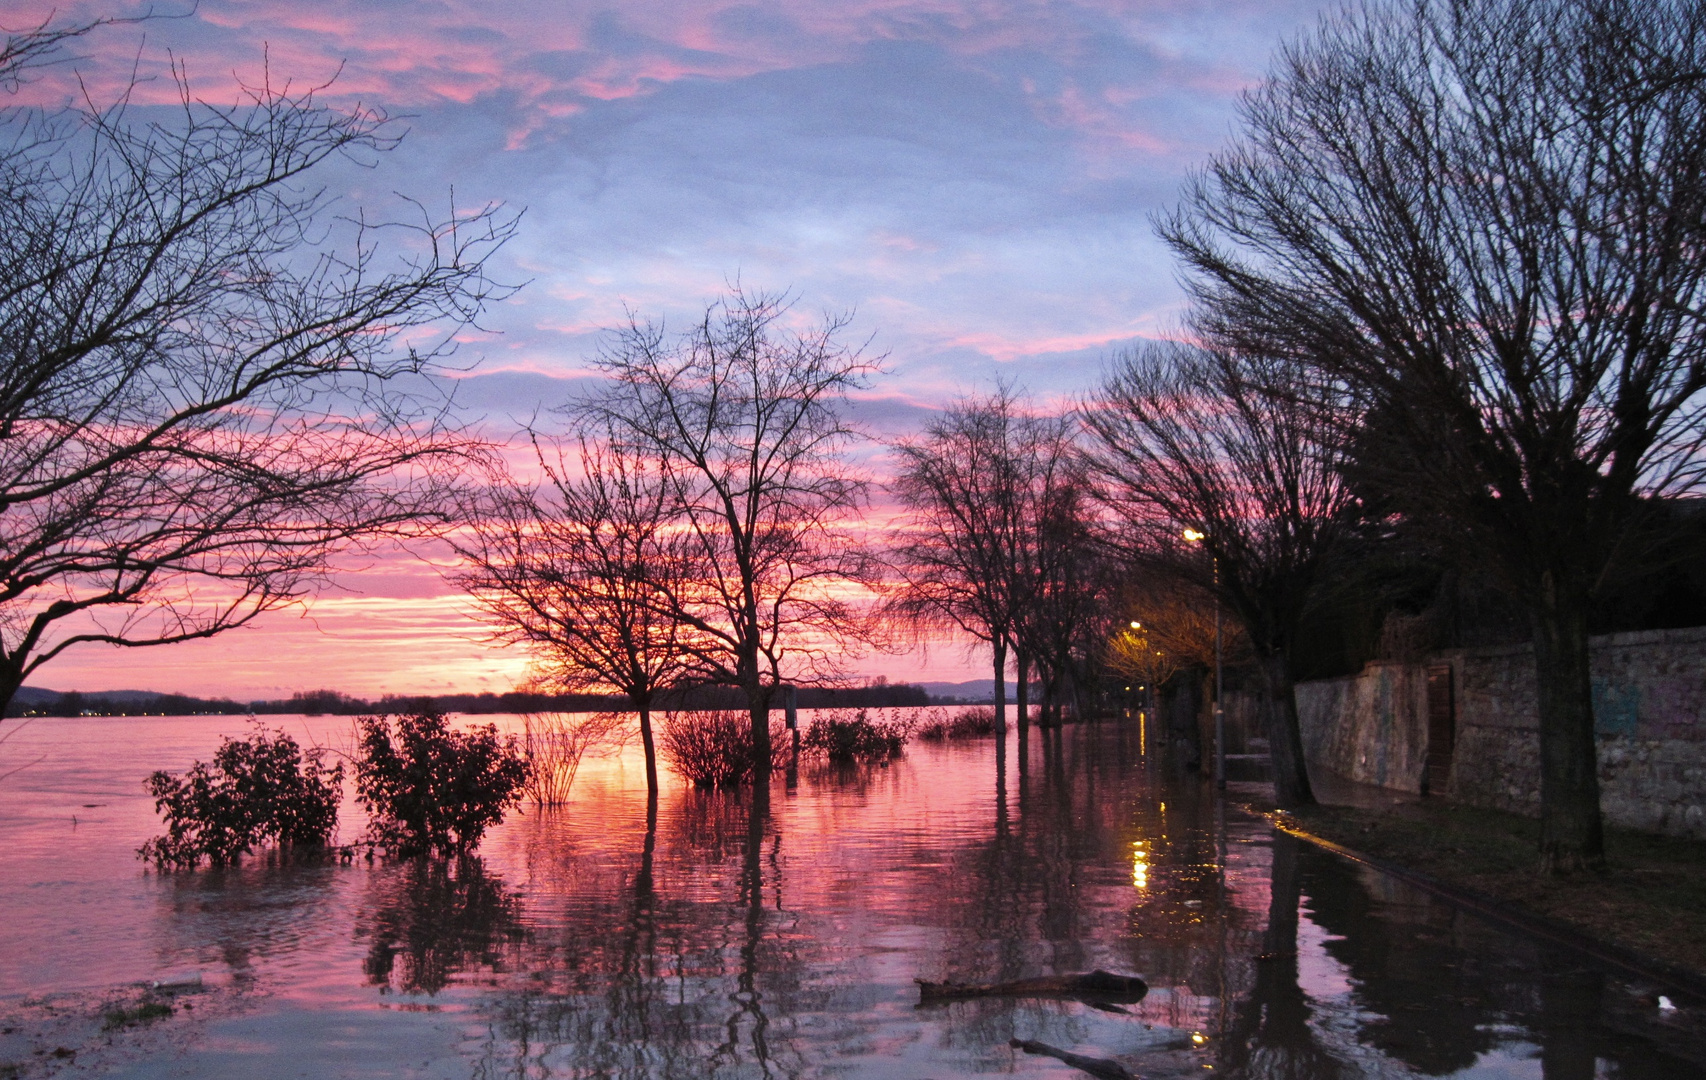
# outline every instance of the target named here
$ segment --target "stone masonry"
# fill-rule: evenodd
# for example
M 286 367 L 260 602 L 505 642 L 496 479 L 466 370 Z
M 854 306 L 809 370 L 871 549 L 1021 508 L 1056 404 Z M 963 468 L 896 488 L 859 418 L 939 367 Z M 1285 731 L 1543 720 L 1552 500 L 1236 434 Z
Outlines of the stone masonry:
M 1298 685 L 1298 704 L 1309 765 L 1364 783 L 1412 793 L 1422 790 L 1428 744 L 1426 671 L 1429 665 L 1448 664 L 1452 670 L 1456 738 L 1446 790 L 1434 792 L 1456 802 L 1534 814 L 1539 804 L 1539 765 L 1535 674 L 1530 647 L 1523 645 L 1442 653 L 1423 663 L 1371 663 L 1357 676 Z M 1706 628 L 1609 635 L 1592 639 L 1592 673 L 1603 809 L 1609 824 L 1706 840 Z

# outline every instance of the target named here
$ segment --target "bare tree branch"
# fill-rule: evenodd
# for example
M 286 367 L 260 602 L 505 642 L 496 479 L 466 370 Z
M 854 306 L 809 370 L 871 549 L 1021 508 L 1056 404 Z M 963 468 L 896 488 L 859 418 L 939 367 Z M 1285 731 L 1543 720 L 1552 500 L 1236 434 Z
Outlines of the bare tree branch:
M 37 667 L 77 644 L 154 645 L 212 636 L 307 594 L 324 578 L 336 553 L 382 536 L 412 533 L 457 482 L 455 464 L 481 455 L 479 443 L 458 433 L 423 379 L 454 349 L 454 334 L 510 290 L 487 277 L 486 261 L 514 230 L 515 218 L 494 208 L 405 221 L 342 216 L 312 178 L 336 158 L 370 158 L 398 142 L 393 122 L 374 110 L 337 111 L 288 86 L 247 87 L 235 106 L 196 101 L 180 80 L 181 108 L 155 123 L 136 122 L 127 105 L 0 112 L 9 153 L 0 159 L 0 612 L 0 703 Z M 30 63 L 99 24 L 38 29 L 7 40 L 10 54 Z
M 1348 539 L 1354 502 L 1338 471 L 1331 408 L 1312 397 L 1312 375 L 1299 363 L 1168 344 L 1144 346 L 1121 357 L 1081 414 L 1094 442 L 1088 454 L 1101 497 L 1122 522 L 1125 547 L 1136 560 L 1187 581 L 1203 594 L 1217 596 L 1242 625 L 1264 672 L 1277 797 L 1284 806 L 1313 802 L 1297 721 L 1291 661 L 1297 630 L 1332 557 Z M 1205 551 L 1190 548 L 1184 530 L 1197 534 Z
M 841 342 L 848 319 L 832 316 L 802 331 L 784 328 L 788 305 L 782 296 L 748 293 L 737 287 L 687 333 L 670 339 L 663 325 L 631 321 L 598 361 L 613 381 L 608 389 L 576 406 L 580 421 L 618 446 L 657 462 L 669 486 L 673 519 L 686 536 L 696 574 L 658 590 L 662 610 L 687 628 L 683 638 L 697 680 L 740 687 L 749 699 L 757 761 L 770 762 L 768 711 L 773 694 L 784 681 L 819 680 L 836 675 L 844 658 L 866 640 L 869 628 L 849 594 L 874 583 L 874 565 L 848 527 L 863 507 L 867 484 L 844 460 L 844 450 L 862 434 L 844 418 L 844 401 L 879 365 Z
M 1600 863 L 1602 848 L 1586 632 L 1588 602 L 1611 565 L 1636 555 L 1646 497 L 1698 491 L 1706 463 L 1706 262 L 1700 255 L 1706 184 L 1706 6 L 1695 0 L 1422 0 L 1349 9 L 1286 51 L 1269 83 L 1245 99 L 1243 137 L 1197 178 L 1161 232 L 1186 261 L 1204 335 L 1245 351 L 1298 356 L 1358 394 L 1368 412 L 1354 462 L 1362 481 L 1498 575 L 1530 607 L 1540 684 L 1543 860 L 1557 870 Z

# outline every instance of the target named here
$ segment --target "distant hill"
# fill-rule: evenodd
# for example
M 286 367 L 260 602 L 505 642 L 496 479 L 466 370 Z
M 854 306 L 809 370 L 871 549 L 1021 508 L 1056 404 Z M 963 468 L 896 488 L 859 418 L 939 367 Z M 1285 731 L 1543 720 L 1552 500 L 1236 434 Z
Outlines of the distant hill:
M 913 684 L 923 687 L 932 699 L 955 699 L 959 701 L 971 703 L 993 703 L 993 678 L 961 682 L 928 682 Z M 1016 683 L 1006 683 L 1006 697 L 1009 702 L 1013 701 L 1016 691 Z
M 108 715 L 161 715 L 242 714 L 249 711 L 249 706 L 229 699 L 203 699 L 184 695 L 141 690 L 79 691 L 59 691 L 46 688 L 25 686 L 16 691 L 6 710 L 7 717 L 42 715 L 67 716 L 83 714 Z

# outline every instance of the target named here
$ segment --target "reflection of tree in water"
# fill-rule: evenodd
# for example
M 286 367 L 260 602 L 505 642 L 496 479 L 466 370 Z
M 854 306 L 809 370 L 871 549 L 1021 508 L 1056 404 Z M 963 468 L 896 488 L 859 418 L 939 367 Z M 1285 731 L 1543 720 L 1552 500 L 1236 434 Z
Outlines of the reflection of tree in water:
M 357 920 L 356 939 L 370 942 L 363 968 L 371 984 L 412 992 L 437 993 L 457 973 L 476 966 L 500 970 L 526 936 L 521 924 L 521 904 L 500 879 L 488 873 L 481 859 L 472 856 L 451 860 L 419 858 L 382 869 Z
M 629 1077 L 799 1076 L 805 1069 L 795 1018 L 804 1007 L 822 1008 L 822 995 L 805 993 L 801 936 L 782 907 L 780 836 L 770 828 L 768 808 L 725 796 L 687 797 L 663 846 L 681 861 L 658 866 L 657 818 L 651 814 L 629 889 L 586 897 L 560 926 L 534 934 L 534 969 L 546 951 L 556 961 L 545 988 L 502 995 L 492 1006 L 492 1028 L 479 1075 L 527 1077 L 570 1075 Z M 721 902 L 687 886 L 698 875 L 732 871 L 733 896 L 725 888 Z M 558 949 L 553 937 L 575 940 Z
M 1382 902 L 1369 887 L 1386 887 L 1386 878 L 1368 879 L 1352 863 L 1310 847 L 1299 855 L 1308 886 L 1311 921 L 1344 940 L 1328 941 L 1327 952 L 1350 970 L 1358 1006 L 1372 1014 L 1359 1020 L 1359 1040 L 1430 1075 L 1442 1075 L 1467 1067 L 1501 1039 L 1487 1027 L 1500 1019 L 1491 1006 L 1522 1009 L 1517 1000 L 1532 993 L 1530 983 L 1508 984 L 1497 953 L 1465 953 L 1448 962 L 1445 952 L 1459 944 L 1453 909 L 1416 896 L 1413 904 Z
M 1249 956 L 1260 917 L 1235 906 L 1237 889 L 1222 886 L 1211 797 L 1191 787 L 1167 792 L 1148 785 L 1142 772 L 1121 766 L 1136 757 L 1134 730 L 1111 724 L 1037 730 L 1031 749 L 1036 758 L 1020 778 L 1014 815 L 994 799 L 994 828 L 953 855 L 953 872 L 936 883 L 942 894 L 933 900 L 947 929 L 938 958 L 922 977 L 977 983 L 1087 970 L 1097 966 L 1146 975 L 1160 990 L 1135 1010 L 1145 1022 L 1199 1027 L 1226 983 L 1224 933 L 1233 955 Z M 1071 1045 L 1085 1035 L 1082 1005 L 984 999 L 945 1007 L 946 1043 L 981 1055 L 978 1067 L 1008 1067 L 1002 1049 L 1013 1034 Z M 1142 853 L 1145 887 L 1134 890 L 1134 851 Z M 1136 1041 L 1165 1041 L 1161 1034 L 1143 1036 L 1139 1027 Z M 1247 974 L 1247 959 L 1234 967 Z
M 1573 954 L 1552 946 L 1512 937 L 1416 889 L 1306 846 L 1300 856 L 1312 921 L 1336 937 L 1326 943 L 1328 953 L 1348 969 L 1359 1011 L 1357 1040 L 1428 1075 L 1444 1075 L 1460 1070 L 1500 1043 L 1513 1041 L 1512 1026 L 1527 1033 L 1513 1039 L 1537 1043 L 1544 1080 L 1592 1080 L 1610 1063 L 1615 1075 L 1653 1078 L 1699 1077 L 1706 1062 L 1706 1046 L 1671 1044 L 1633 993 L 1608 994 L 1604 975 Z
M 1267 1080 L 1334 1080 L 1345 1072 L 1343 1064 L 1322 1046 L 1310 1021 L 1314 1010 L 1299 984 L 1298 938 L 1301 885 L 1298 838 L 1276 831 L 1272 843 L 1269 915 L 1252 991 L 1234 1007 L 1230 1026 L 1222 1036 L 1220 1051 L 1221 1067 L 1232 1070 L 1232 1075 Z
M 170 885 L 163 898 L 170 911 L 163 921 L 168 966 L 183 962 L 184 953 L 196 964 L 219 963 L 241 976 L 250 972 L 256 961 L 300 947 L 307 935 L 326 923 L 331 891 L 340 869 L 332 859 L 295 858 L 285 859 L 253 859 L 239 865 L 161 875 Z

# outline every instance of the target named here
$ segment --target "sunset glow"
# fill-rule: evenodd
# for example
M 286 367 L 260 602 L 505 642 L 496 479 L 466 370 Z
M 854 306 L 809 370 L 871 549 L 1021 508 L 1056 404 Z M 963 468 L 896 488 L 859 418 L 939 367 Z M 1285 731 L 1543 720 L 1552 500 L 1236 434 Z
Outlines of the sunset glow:
M 735 278 L 751 287 L 792 289 L 801 314 L 854 311 L 853 331 L 887 367 L 858 404 L 859 419 L 879 438 L 911 432 L 948 396 L 1010 378 L 1047 402 L 1082 391 L 1121 344 L 1167 332 L 1182 303 L 1172 267 L 1149 222 L 1176 197 L 1179 181 L 1229 133 L 1237 94 L 1259 78 L 1277 41 L 1313 20 L 1319 3 L 1081 2 L 1043 8 L 935 0 L 797 4 L 766 11 L 726 2 L 598 4 L 241 3 L 212 0 L 173 17 L 107 28 L 78 43 L 75 62 L 49 69 L 11 103 L 66 102 L 82 80 L 96 100 L 111 99 L 138 70 L 132 109 L 143 113 L 175 97 L 167 63 L 180 62 L 194 92 L 211 101 L 233 101 L 238 83 L 330 84 L 324 98 L 409 116 L 406 142 L 375 167 L 327 173 L 347 206 L 396 210 L 395 191 L 437 207 L 501 204 L 527 210 L 519 234 L 496 265 L 501 277 L 528 285 L 463 338 L 455 400 L 484 433 L 503 440 L 583 387 L 603 331 L 634 313 L 678 326 Z M 280 611 L 214 640 L 145 651 L 81 645 L 35 675 L 32 684 L 59 689 L 143 688 L 250 698 L 328 686 L 354 693 L 507 690 L 526 670 L 523 656 L 491 649 L 468 606 L 419 553 L 391 550 L 351 564 L 307 612 Z M 949 643 L 924 655 L 864 657 L 855 670 L 903 679 L 981 677 L 985 658 Z M 143 5 L 29 3 L 9 7 L 7 25 L 141 13 Z M 858 451 L 880 481 L 886 455 L 869 446 Z

